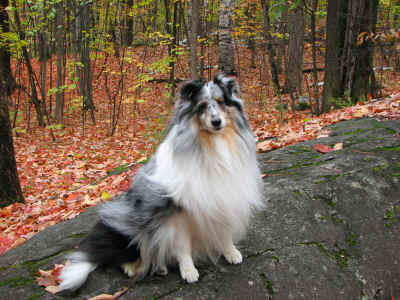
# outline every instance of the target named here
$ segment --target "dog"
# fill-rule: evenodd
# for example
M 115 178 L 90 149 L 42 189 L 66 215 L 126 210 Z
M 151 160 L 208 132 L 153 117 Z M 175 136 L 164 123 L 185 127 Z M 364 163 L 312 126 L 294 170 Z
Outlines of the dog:
M 200 259 L 210 259 L 215 263 L 221 254 L 230 264 L 241 264 L 243 257 L 235 245 L 245 234 L 254 211 L 263 207 L 261 177 L 256 158 L 255 140 L 244 112 L 243 102 L 240 97 L 239 87 L 233 78 L 218 75 L 211 81 L 195 80 L 186 82 L 181 86 L 170 122 L 167 127 L 165 136 L 151 160 L 139 169 L 129 190 L 117 198 L 102 205 L 99 211 L 99 221 L 80 245 L 78 252 L 73 253 L 69 258 L 70 263 L 65 266 L 60 275 L 59 291 L 78 289 L 86 280 L 90 272 L 100 265 L 119 265 L 128 276 L 140 280 L 148 274 L 156 274 L 167 275 L 169 265 L 177 264 L 183 280 L 190 283 L 198 281 L 199 275 L 194 262 Z

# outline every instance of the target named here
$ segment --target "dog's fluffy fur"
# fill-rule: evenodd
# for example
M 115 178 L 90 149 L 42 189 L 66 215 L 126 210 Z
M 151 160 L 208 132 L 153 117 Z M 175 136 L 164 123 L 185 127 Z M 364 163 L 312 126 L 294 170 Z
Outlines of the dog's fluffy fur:
M 236 82 L 232 79 L 217 75 L 213 81 L 205 82 L 200 80 L 188 82 L 181 87 L 174 114 L 167 129 L 166 135 L 152 159 L 140 169 L 128 191 L 118 198 L 103 205 L 99 212 L 100 220 L 81 244 L 79 251 L 70 256 L 70 263 L 62 270 L 60 290 L 73 290 L 79 288 L 85 281 L 89 273 L 99 265 L 108 264 L 119 264 L 126 274 L 139 279 L 150 273 L 168 274 L 167 265 L 178 263 L 182 278 L 188 282 L 198 281 L 199 275 L 193 261 L 197 259 L 207 257 L 214 261 L 222 254 L 229 263 L 237 264 L 242 262 L 242 255 L 234 245 L 245 234 L 252 211 L 262 206 L 260 173 L 257 165 L 254 138 L 243 110 L 243 105 Z

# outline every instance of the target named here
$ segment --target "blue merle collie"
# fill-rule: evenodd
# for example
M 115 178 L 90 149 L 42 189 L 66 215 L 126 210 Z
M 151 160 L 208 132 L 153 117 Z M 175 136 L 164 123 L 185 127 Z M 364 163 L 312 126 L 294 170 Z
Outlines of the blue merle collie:
M 168 274 L 167 266 L 178 264 L 182 279 L 190 283 L 198 281 L 199 276 L 194 261 L 207 257 L 214 261 L 222 254 L 228 263 L 237 264 L 242 263 L 242 255 L 234 245 L 245 234 L 252 212 L 256 209 L 262 207 L 260 171 L 257 164 L 254 138 L 244 112 L 243 103 L 239 95 L 239 89 L 234 79 L 219 75 L 209 82 L 198 80 L 188 82 L 181 87 L 178 99 L 164 139 L 152 159 L 138 171 L 129 190 L 125 194 L 102 206 L 99 211 L 100 220 L 79 246 L 79 251 L 70 256 L 70 263 L 62 270 L 60 290 L 73 290 L 79 288 L 85 281 L 89 273 L 99 265 L 118 264 L 128 276 L 140 279 L 150 273 Z

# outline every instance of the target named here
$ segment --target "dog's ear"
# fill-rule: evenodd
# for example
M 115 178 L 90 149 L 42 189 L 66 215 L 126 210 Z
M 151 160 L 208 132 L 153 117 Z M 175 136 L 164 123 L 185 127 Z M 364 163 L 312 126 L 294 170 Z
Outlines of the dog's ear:
M 240 90 L 239 86 L 236 81 L 235 78 L 230 77 L 226 77 L 221 74 L 214 76 L 214 83 L 218 85 L 221 89 L 226 90 L 229 94 L 229 96 L 232 96 L 234 94 L 238 97 L 240 97 Z
M 181 86 L 179 94 L 180 94 L 181 99 L 186 100 L 194 101 L 196 96 L 200 91 L 203 87 L 205 83 L 205 81 L 201 80 L 192 80 L 185 83 Z

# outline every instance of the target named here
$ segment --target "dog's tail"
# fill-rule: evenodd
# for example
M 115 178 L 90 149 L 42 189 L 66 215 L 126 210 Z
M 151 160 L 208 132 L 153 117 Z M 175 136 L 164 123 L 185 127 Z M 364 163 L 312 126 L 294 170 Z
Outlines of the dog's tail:
M 63 268 L 59 277 L 61 279 L 61 283 L 59 286 L 59 291 L 68 290 L 72 291 L 78 289 L 86 280 L 88 276 L 92 271 L 96 269 L 97 265 L 89 261 L 86 252 L 77 252 L 69 256 L 69 263 Z
M 68 290 L 76 290 L 85 282 L 89 274 L 96 269 L 97 266 L 104 265 L 121 265 L 125 263 L 134 262 L 140 258 L 140 254 L 137 243 L 131 243 L 132 239 L 122 234 L 110 226 L 105 224 L 100 220 L 89 233 L 79 246 L 79 250 L 68 257 L 70 263 L 65 266 L 61 272 L 60 276 L 61 282 L 59 286 L 59 291 Z

